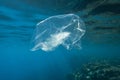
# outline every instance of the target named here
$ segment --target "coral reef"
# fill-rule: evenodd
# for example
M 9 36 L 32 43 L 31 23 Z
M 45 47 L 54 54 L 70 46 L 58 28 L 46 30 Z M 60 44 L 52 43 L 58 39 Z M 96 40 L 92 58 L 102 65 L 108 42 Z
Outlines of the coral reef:
M 68 79 L 69 80 L 120 80 L 120 66 L 119 61 L 115 62 L 117 61 L 111 62 L 106 61 L 103 61 L 99 62 L 95 62 L 84 64 L 80 70 L 75 72 L 71 74 L 69 74 Z

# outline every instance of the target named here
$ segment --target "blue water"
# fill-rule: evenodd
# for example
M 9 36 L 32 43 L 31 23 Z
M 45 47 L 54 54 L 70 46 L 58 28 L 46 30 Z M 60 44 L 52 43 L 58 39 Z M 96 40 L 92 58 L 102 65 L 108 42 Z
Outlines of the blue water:
M 91 0 L 91 2 L 88 1 L 90 0 L 72 0 L 74 1 L 68 0 L 50 0 L 52 1 L 46 0 L 1 0 L 0 3 L 0 80 L 67 80 L 66 75 L 72 72 L 77 69 L 83 64 L 90 61 L 90 60 L 105 59 L 112 59 L 119 58 L 120 56 L 120 19 L 120 5 L 119 7 L 120 1 L 118 0 L 101 0 L 95 1 L 97 0 Z M 30 44 L 33 32 L 36 27 L 36 24 L 40 21 L 50 16 L 61 14 L 65 14 L 67 13 L 73 13 L 79 15 L 84 22 L 85 22 L 86 28 L 86 33 L 81 40 L 81 44 L 82 48 L 81 50 L 67 50 L 62 47 L 62 46 L 59 47 L 55 50 L 51 52 L 45 52 L 41 50 L 40 50 L 33 52 L 30 51 Z

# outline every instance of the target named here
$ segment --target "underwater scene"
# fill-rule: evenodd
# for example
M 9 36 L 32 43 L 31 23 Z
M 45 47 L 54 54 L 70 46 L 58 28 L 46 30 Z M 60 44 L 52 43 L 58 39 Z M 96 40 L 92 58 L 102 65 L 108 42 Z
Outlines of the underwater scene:
M 0 80 L 120 80 L 120 0 L 0 0 Z

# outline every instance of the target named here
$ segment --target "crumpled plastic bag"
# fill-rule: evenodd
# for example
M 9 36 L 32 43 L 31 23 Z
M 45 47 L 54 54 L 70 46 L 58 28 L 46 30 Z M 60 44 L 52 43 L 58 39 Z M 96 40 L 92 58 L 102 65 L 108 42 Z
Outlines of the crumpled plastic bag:
M 81 38 L 85 33 L 85 25 L 83 21 L 82 21 L 80 17 L 74 14 L 63 14 L 65 15 L 60 15 L 52 16 L 38 23 L 36 26 L 35 32 L 34 32 L 31 45 L 32 45 L 31 51 L 35 51 L 40 49 L 44 51 L 51 51 L 55 49 L 57 47 L 61 45 L 65 47 L 67 49 L 78 48 L 80 49 L 81 47 L 80 42 Z

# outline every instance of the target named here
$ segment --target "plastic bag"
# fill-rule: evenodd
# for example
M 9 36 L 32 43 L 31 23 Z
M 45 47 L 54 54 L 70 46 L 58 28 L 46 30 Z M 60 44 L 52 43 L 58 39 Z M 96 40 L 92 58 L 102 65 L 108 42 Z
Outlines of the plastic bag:
M 74 14 L 65 14 L 63 15 L 59 15 L 50 17 L 38 23 L 36 27 L 35 31 L 33 35 L 32 44 L 31 42 L 32 46 L 31 52 L 32 51 L 38 50 L 40 49 L 44 51 L 51 51 L 55 49 L 57 47 L 61 45 L 65 47 L 67 49 L 77 48 L 81 48 L 80 42 L 81 38 L 85 33 L 84 26 L 85 28 L 85 26 L 84 22 L 80 19 L 80 17 Z

